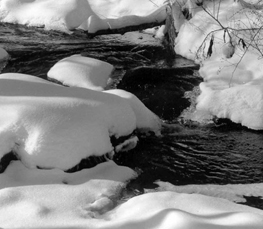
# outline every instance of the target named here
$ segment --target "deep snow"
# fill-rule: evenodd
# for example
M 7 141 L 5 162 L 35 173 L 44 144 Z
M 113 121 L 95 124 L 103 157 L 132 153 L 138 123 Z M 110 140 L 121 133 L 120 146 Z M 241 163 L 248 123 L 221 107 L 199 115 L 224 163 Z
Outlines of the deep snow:
M 110 160 L 94 167 L 70 174 L 63 171 L 75 165 L 82 159 L 92 155 L 102 155 L 114 150 L 109 137 L 130 135 L 136 128 L 152 130 L 158 135 L 161 123 L 157 116 L 147 109 L 135 95 L 119 90 L 102 91 L 112 68 L 106 64 L 92 59 L 91 63 L 100 63 L 108 69 L 102 74 L 97 74 L 96 66 L 87 67 L 86 58 L 83 64 L 78 63 L 67 66 L 66 70 L 61 69 L 61 62 L 54 66 L 55 74 L 50 76 L 74 87 L 67 88 L 37 78 L 33 76 L 13 73 L 0 75 L 0 156 L 12 151 L 18 156 L 19 161 L 12 162 L 0 176 L 0 228 L 7 228 L 124 228 L 182 228 L 209 229 L 228 228 L 261 229 L 263 222 L 263 214 L 262 210 L 236 204 L 224 199 L 195 194 L 179 194 L 175 192 L 160 191 L 131 198 L 127 201 L 121 199 L 126 181 L 137 175 L 131 169 L 118 166 Z M 200 85 L 202 92 L 199 98 L 197 109 L 202 115 L 226 117 L 254 129 L 262 129 L 262 115 L 261 61 L 253 50 L 249 49 L 245 56 L 235 69 L 236 65 L 228 67 L 230 62 L 237 63 L 243 51 L 238 45 L 234 51 L 221 40 L 222 32 L 214 35 L 217 39 L 211 58 L 196 58 L 197 51 L 207 34 L 219 26 L 191 1 L 182 1 L 173 11 L 178 17 L 175 23 L 179 34 L 175 42 L 175 49 L 177 53 L 201 63 L 200 73 L 206 81 Z M 0 0 L 0 22 L 18 23 L 69 32 L 74 29 L 80 28 L 93 32 L 102 29 L 115 28 L 147 22 L 164 20 L 167 8 L 162 0 L 157 1 L 139 0 L 135 1 L 123 0 L 60 0 Z M 236 18 L 230 17 L 241 7 L 239 3 L 231 0 L 221 1 L 220 19 L 225 23 L 234 22 L 238 19 L 247 22 L 242 13 L 235 14 Z M 181 5 L 188 7 L 193 16 L 191 20 L 186 20 L 181 12 Z M 135 146 L 137 139 L 133 138 L 124 144 L 125 149 L 127 145 Z M 201 193 L 209 195 L 215 190 L 211 187 Z M 71 61 L 83 59 L 79 56 L 66 59 Z M 205 2 L 207 9 L 213 7 L 210 2 Z M 98 76 L 102 77 L 98 83 L 93 80 Z M 206 43 L 206 52 L 209 43 L 209 39 Z M 184 186 L 180 191 L 187 192 Z M 233 69 L 237 75 L 232 77 Z

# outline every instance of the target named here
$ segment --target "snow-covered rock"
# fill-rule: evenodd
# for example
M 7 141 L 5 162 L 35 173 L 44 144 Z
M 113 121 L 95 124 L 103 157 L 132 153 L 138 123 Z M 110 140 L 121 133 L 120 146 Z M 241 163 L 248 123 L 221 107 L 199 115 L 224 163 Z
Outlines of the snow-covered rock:
M 20 74 L 11 73 L 0 75 L 0 105 L 1 109 L 0 118 L 0 153 L 1 157 L 10 151 L 14 151 L 27 167 L 36 167 L 68 169 L 79 163 L 81 159 L 85 158 L 91 155 L 102 155 L 113 150 L 110 140 L 110 136 L 114 136 L 118 137 L 128 135 L 136 128 L 136 117 L 131 107 L 121 98 L 117 96 L 82 88 L 68 88 L 48 82 L 33 76 Z
M 107 82 L 114 68 L 111 64 L 93 58 L 85 57 L 78 55 L 75 55 L 68 57 L 61 60 L 52 67 L 47 74 L 50 79 L 54 79 L 64 84 L 64 85 L 80 87 L 86 88 L 94 90 L 101 91 L 107 86 Z
M 106 93 L 117 95 L 126 100 L 127 102 L 132 108 L 137 118 L 137 128 L 143 130 L 149 130 L 153 131 L 157 135 L 161 134 L 160 133 L 161 125 L 161 120 L 152 112 L 134 95 L 133 94 L 123 90 L 117 89 L 112 89 L 114 90 L 103 91 Z
M 27 167 L 58 168 L 65 170 L 69 169 L 78 164 L 81 160 L 93 155 L 98 156 L 114 151 L 109 137 L 113 136 L 117 138 L 131 134 L 137 128 L 146 128 L 158 132 L 160 120 L 151 112 L 136 98 L 129 93 L 122 92 L 122 96 L 83 88 L 73 87 L 65 87 L 51 83 L 33 76 L 13 73 L 0 75 L 0 154 L 1 158 L 6 154 L 12 151 L 20 158 Z

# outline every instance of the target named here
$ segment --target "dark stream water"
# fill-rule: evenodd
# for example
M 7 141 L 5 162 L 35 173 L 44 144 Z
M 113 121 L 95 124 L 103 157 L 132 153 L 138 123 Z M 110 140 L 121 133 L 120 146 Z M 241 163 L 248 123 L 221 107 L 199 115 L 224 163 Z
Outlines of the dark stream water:
M 144 104 L 159 116 L 168 124 L 161 137 L 149 136 L 141 136 L 138 146 L 130 152 L 117 155 L 114 160 L 119 164 L 128 166 L 138 171 L 140 175 L 127 186 L 131 191 L 142 192 L 144 188 L 155 188 L 153 182 L 157 180 L 168 181 L 176 185 L 195 184 L 234 184 L 263 183 L 263 132 L 249 130 L 238 125 L 223 121 L 219 124 L 198 124 L 184 121 L 179 117 L 183 110 L 190 106 L 190 101 L 184 97 L 185 92 L 190 91 L 201 82 L 197 72 L 197 67 L 190 65 L 190 62 L 179 57 L 173 58 L 162 45 L 155 41 L 151 36 L 138 33 L 131 33 L 125 36 L 117 35 L 104 35 L 90 38 L 84 33 L 79 32 L 70 35 L 52 31 L 47 32 L 40 29 L 8 24 L 0 24 L 0 43 L 10 54 L 11 58 L 2 72 L 15 72 L 31 74 L 45 79 L 47 72 L 56 62 L 65 57 L 76 54 L 97 58 L 108 62 L 114 65 L 116 69 L 114 73 L 115 84 L 109 87 L 116 86 L 131 92 L 138 96 Z M 246 204 L 263 209 L 263 201 L 258 198 L 252 199 Z

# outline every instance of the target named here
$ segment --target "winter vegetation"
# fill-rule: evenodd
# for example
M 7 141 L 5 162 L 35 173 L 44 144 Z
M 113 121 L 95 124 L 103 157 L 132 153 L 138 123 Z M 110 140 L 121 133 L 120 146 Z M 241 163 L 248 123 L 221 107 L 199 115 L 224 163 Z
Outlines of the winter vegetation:
M 78 55 L 73 55 L 61 60 L 50 69 L 48 77 L 62 85 L 29 75 L 16 73 L 0 74 L 0 228 L 110 228 L 207 229 L 231 228 L 248 229 L 261 229 L 263 224 L 263 211 L 258 209 L 234 203 L 244 201 L 243 196 L 263 196 L 262 184 L 229 186 L 213 185 L 178 187 L 159 181 L 157 190 L 125 200 L 121 199 L 126 183 L 136 176 L 136 172 L 127 167 L 118 166 L 111 159 L 112 155 L 120 151 L 126 153 L 138 143 L 137 132 L 153 133 L 158 136 L 162 127 L 162 121 L 134 95 L 123 90 L 105 90 L 114 66 L 102 61 Z M 15 23 L 31 26 L 43 27 L 47 30 L 57 30 L 69 33 L 79 29 L 94 33 L 100 30 L 115 29 L 144 23 L 164 21 L 168 14 L 172 15 L 177 37 L 174 42 L 175 52 L 200 64 L 200 74 L 205 81 L 200 84 L 201 93 L 198 98 L 196 110 L 192 115 L 192 120 L 201 122 L 212 117 L 226 118 L 255 130 L 263 130 L 263 102 L 262 47 L 262 8 L 259 2 L 224 0 L 213 1 L 187 0 L 111 0 L 0 0 L 0 22 L 5 23 Z M 80 163 L 90 164 L 91 159 L 99 163 L 91 168 L 80 169 Z M 9 56 L 2 48 L 0 58 L 3 62 Z M 3 166 L 8 157 L 14 158 L 9 165 Z M 123 140 L 114 145 L 112 139 Z M 161 33 L 165 33 L 165 28 L 161 27 Z

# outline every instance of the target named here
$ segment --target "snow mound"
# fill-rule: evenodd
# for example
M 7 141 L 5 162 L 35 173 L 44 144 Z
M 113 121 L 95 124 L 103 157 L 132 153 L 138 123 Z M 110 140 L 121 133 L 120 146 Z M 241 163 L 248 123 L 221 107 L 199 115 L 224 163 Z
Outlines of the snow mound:
M 263 221 L 263 211 L 256 209 L 240 205 L 234 204 L 228 201 L 217 198 L 213 198 L 196 194 L 179 194 L 171 192 L 159 192 L 157 193 L 151 193 L 142 195 L 131 199 L 113 211 L 112 217 L 109 219 L 114 219 L 116 216 L 117 227 L 134 228 L 158 228 L 175 229 L 180 228 L 191 229 L 195 228 L 196 229 L 236 228 L 261 228 Z M 129 226 L 125 227 L 127 224 L 127 219 L 133 219 L 133 221 L 128 224 Z
M 136 127 L 136 117 L 131 107 L 121 98 L 117 96 L 80 88 L 68 88 L 51 83 L 30 75 L 12 73 L 0 75 L 0 107 L 1 111 L 0 116 L 0 157 L 12 151 L 16 153 L 23 163 L 29 167 L 35 167 L 68 169 L 79 163 L 81 159 L 86 158 L 92 155 L 102 155 L 113 150 L 110 140 L 110 136 L 120 137 L 128 135 L 132 133 Z
M 52 67 L 47 74 L 50 79 L 54 79 L 58 81 L 63 83 L 64 85 L 80 87 L 86 88 L 94 90 L 101 91 L 107 86 L 107 82 L 112 72 L 114 67 L 110 64 L 93 58 L 85 57 L 78 55 L 75 55 L 68 57 L 61 60 Z
M 51 83 L 33 76 L 13 73 L 0 75 L 0 158 L 10 152 L 14 152 L 22 161 L 27 167 L 56 168 L 65 170 L 69 169 L 78 164 L 81 160 L 93 155 L 100 156 L 114 151 L 110 139 L 113 135 L 116 138 L 129 135 L 137 128 L 146 128 L 158 132 L 159 119 L 142 104 L 139 100 L 134 98 L 135 102 L 129 102 L 118 95 L 96 91 L 84 88 L 72 87 L 65 87 Z M 144 125 L 141 123 L 146 120 L 150 120 Z M 130 143 L 134 145 L 134 141 Z M 126 93 L 131 97 L 131 94 Z
M 80 171 L 72 173 L 67 173 L 59 169 L 42 170 L 38 169 L 30 168 L 25 167 L 21 161 L 13 161 L 7 168 L 0 176 L 0 190 L 9 187 L 28 186 L 37 185 L 60 184 L 77 185 L 82 184 L 88 181 L 93 179 L 108 180 L 119 182 L 124 182 L 136 176 L 135 172 L 127 167 L 118 166 L 112 160 L 99 164 L 94 167 L 88 169 L 84 169 Z
M 232 88 L 228 88 L 223 90 L 212 90 L 205 83 L 200 85 L 202 92 L 198 99 L 197 110 L 204 110 L 209 113 L 214 115 L 219 118 L 227 118 L 234 122 L 255 130 L 259 130 L 263 129 L 263 120 L 262 116 L 263 112 L 263 85 L 239 85 Z
M 114 18 L 102 18 L 101 19 L 100 14 L 96 15 L 91 15 L 88 19 L 88 20 L 83 22 L 81 26 L 79 28 L 84 30 L 88 30 L 89 33 L 95 33 L 100 30 L 103 30 L 118 29 L 126 27 L 155 22 L 159 22 L 159 23 L 165 20 L 167 15 L 166 12 L 166 6 L 162 7 L 158 8 L 153 12 L 149 14 L 143 16 L 131 15 L 119 16 L 121 17 L 116 18 L 115 13 Z M 124 13 L 127 9 L 123 9 Z
M 195 7 L 192 11 L 192 18 L 184 22 L 180 27 L 178 36 L 175 41 L 175 49 L 176 53 L 193 60 L 201 64 L 200 74 L 204 79 L 204 83 L 200 84 L 201 94 L 197 101 L 197 113 L 200 120 L 206 120 L 206 118 L 215 116 L 221 118 L 227 118 L 236 123 L 239 123 L 249 128 L 257 130 L 263 129 L 263 121 L 262 117 L 263 111 L 263 73 L 262 75 L 263 65 L 262 54 L 258 51 L 262 46 L 261 40 L 262 34 L 261 30 L 251 33 L 249 32 L 252 25 L 256 28 L 263 17 L 257 12 L 253 12 L 253 8 L 245 7 L 243 1 L 224 0 L 217 3 L 204 0 L 203 7 Z M 228 33 L 222 27 L 231 28 Z
M 81 25 L 84 20 L 88 19 L 89 15 L 92 14 L 92 11 L 89 4 L 87 0 L 65 0 L 61 1 L 51 0 L 31 0 L 27 1 L 19 0 L 4 0 L 0 2 L 0 19 L 2 22 L 17 23 L 26 25 L 31 26 L 43 26 L 47 29 L 66 31 L 74 29 Z
M 61 1 L 53 0 L 2 0 L 0 3 L 0 18 L 1 22 L 17 23 L 32 26 L 43 26 L 48 30 L 52 29 L 67 32 L 79 28 L 87 30 L 92 33 L 102 29 L 112 29 L 145 23 L 165 20 L 166 12 L 165 0 L 157 0 L 153 1 L 143 0 L 138 1 L 118 0 L 107 1 L 89 0 L 65 0 Z
M 80 185 L 73 186 L 69 185 L 60 185 L 32 186 L 8 188 L 0 190 L 0 226 L 6 228 L 60 228 L 64 227 L 71 228 L 85 228 L 88 224 L 90 228 L 124 228 L 173 229 L 181 228 L 190 229 L 194 228 L 199 229 L 236 228 L 245 229 L 249 228 L 258 229 L 262 228 L 263 218 L 263 212 L 260 210 L 232 203 L 226 200 L 218 199 L 195 194 L 179 194 L 172 192 L 168 192 L 150 193 L 135 197 L 115 208 L 116 204 L 116 198 L 119 194 L 121 189 L 120 183 L 111 181 L 101 180 L 92 180 Z
M 133 94 L 123 90 L 117 89 L 112 89 L 114 90 L 103 91 L 106 93 L 117 95 L 124 99 L 125 99 L 132 108 L 137 118 L 137 124 L 136 126 L 137 128 L 145 131 L 149 130 L 154 131 L 156 135 L 160 135 L 161 123 L 160 119 L 152 112 L 134 95 Z

